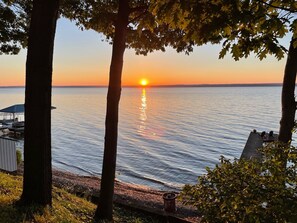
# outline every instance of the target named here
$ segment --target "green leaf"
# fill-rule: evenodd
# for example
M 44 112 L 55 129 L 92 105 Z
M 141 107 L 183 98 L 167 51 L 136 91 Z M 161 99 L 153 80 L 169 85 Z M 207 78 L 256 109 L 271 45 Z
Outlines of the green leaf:
M 241 53 L 241 52 L 237 44 L 233 44 L 231 51 L 233 59 L 234 58 L 237 62 L 239 60 Z

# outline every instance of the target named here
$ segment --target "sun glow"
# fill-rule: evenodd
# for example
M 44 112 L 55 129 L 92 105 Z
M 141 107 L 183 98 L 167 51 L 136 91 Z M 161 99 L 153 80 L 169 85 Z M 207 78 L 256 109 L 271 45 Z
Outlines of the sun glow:
M 148 80 L 146 79 L 141 79 L 140 82 L 139 82 L 141 86 L 147 86 L 148 84 Z

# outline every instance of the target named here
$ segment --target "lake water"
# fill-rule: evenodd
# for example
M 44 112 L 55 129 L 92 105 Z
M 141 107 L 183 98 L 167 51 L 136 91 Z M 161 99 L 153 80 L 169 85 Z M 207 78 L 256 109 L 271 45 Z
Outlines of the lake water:
M 167 190 L 180 187 L 188 183 L 195 183 L 198 176 L 206 172 L 205 166 L 214 167 L 219 161 L 221 155 L 230 158 L 239 158 L 249 134 L 253 129 L 278 132 L 281 108 L 280 103 L 281 87 L 180 87 L 178 88 L 123 88 L 120 109 L 118 149 L 117 168 L 116 178 L 121 181 L 149 186 L 154 188 Z M 53 167 L 84 175 L 101 175 L 104 139 L 104 129 L 107 88 L 53 88 L 53 105 L 57 107 L 52 113 L 52 141 Z M 24 88 L 0 88 L 0 108 L 24 102 Z

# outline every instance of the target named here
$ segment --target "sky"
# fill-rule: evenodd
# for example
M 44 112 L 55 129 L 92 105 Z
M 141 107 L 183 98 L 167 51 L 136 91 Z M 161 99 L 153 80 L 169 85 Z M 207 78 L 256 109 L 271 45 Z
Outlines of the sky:
M 125 51 L 122 81 L 122 86 L 137 86 L 142 78 L 146 78 L 150 85 L 171 85 L 204 84 L 236 84 L 269 83 L 281 83 L 282 81 L 286 58 L 279 61 L 271 56 L 261 61 L 253 55 L 246 59 L 234 61 L 229 54 L 223 59 L 218 59 L 220 49 L 220 45 L 207 45 L 194 48 L 194 52 L 189 55 L 182 53 L 178 53 L 172 49 L 167 48 L 166 52 L 155 52 L 145 56 L 135 54 L 134 50 L 130 49 Z M 108 78 L 112 46 L 104 41 L 103 36 L 91 30 L 80 31 L 74 24 L 63 18 L 58 20 L 55 41 L 53 76 L 53 86 L 106 86 L 108 83 Z M 18 55 L 0 55 L 0 86 L 23 86 L 25 82 L 25 72 L 26 50 L 22 50 Z M 282 42 L 287 48 L 289 44 L 289 38 L 285 38 Z

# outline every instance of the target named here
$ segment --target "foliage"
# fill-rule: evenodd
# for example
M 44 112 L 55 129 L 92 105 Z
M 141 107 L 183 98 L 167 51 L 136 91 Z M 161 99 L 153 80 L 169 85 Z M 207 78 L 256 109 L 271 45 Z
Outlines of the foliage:
M 283 0 L 259 0 L 255 1 L 245 0 L 212 0 L 208 1 L 202 0 L 181 1 L 177 0 L 170 1 L 164 0 L 153 0 L 150 10 L 160 19 L 157 21 L 166 21 L 171 27 L 180 28 L 185 33 L 184 38 L 185 42 L 193 41 L 195 45 L 202 45 L 209 42 L 213 44 L 222 44 L 222 49 L 219 56 L 222 59 L 228 51 L 236 61 L 243 57 L 247 57 L 253 52 L 261 60 L 270 54 L 279 59 L 283 58 L 286 51 L 285 47 L 278 40 L 282 38 L 289 32 L 293 34 L 293 39 L 297 37 L 297 5 L 295 0 L 281 1 Z M 297 40 L 293 45 L 297 46 Z
M 221 156 L 220 163 L 213 170 L 207 169 L 207 174 L 198 178 L 198 183 L 195 185 L 186 185 L 183 189 L 181 196 L 183 203 L 187 204 L 194 205 L 203 216 L 204 222 L 214 222 L 218 223 L 222 222 L 287 222 L 295 214 L 295 210 L 297 206 L 297 152 L 296 148 L 272 143 L 262 149 L 263 155 L 263 162 L 259 162 L 255 160 L 235 160 L 233 162 Z M 288 164 L 285 170 L 283 163 L 288 158 Z
M 27 223 L 31 222 L 42 223 L 70 222 L 69 223 L 93 222 L 93 216 L 95 209 L 95 205 L 82 198 L 77 197 L 62 190 L 54 187 L 53 192 L 53 203 L 52 207 L 46 207 L 45 209 L 40 206 L 19 207 L 14 204 L 20 197 L 22 190 L 22 177 L 18 176 L 14 176 L 3 173 L 0 172 L 0 223 Z M 114 207 L 115 215 L 114 220 L 119 223 L 124 222 L 145 223 L 160 222 L 153 217 L 118 207 Z
M 17 150 L 16 153 L 17 161 L 17 165 L 19 165 L 22 161 L 22 155 L 21 151 Z
M 129 3 L 130 10 L 129 11 L 129 20 L 127 26 L 127 30 L 126 47 L 129 48 L 135 49 L 136 54 L 140 54 L 144 55 L 155 50 L 165 51 L 166 46 L 171 46 L 181 51 L 189 52 L 192 51 L 192 46 L 183 40 L 184 32 L 178 28 L 176 29 L 168 26 L 168 24 L 161 21 L 157 21 L 155 16 L 149 11 L 150 5 L 150 1 L 144 0 L 130 0 Z M 117 12 L 119 4 L 118 0 L 103 1 L 89 0 L 63 0 L 61 8 L 61 15 L 76 22 L 77 25 L 82 29 L 92 29 L 105 36 L 106 41 L 108 41 L 112 45 L 115 31 L 115 24 L 117 16 Z
M 14 1 L 1 0 L 0 3 L 0 54 L 17 54 L 21 49 L 27 45 L 27 37 L 30 6 L 29 1 L 16 0 Z

